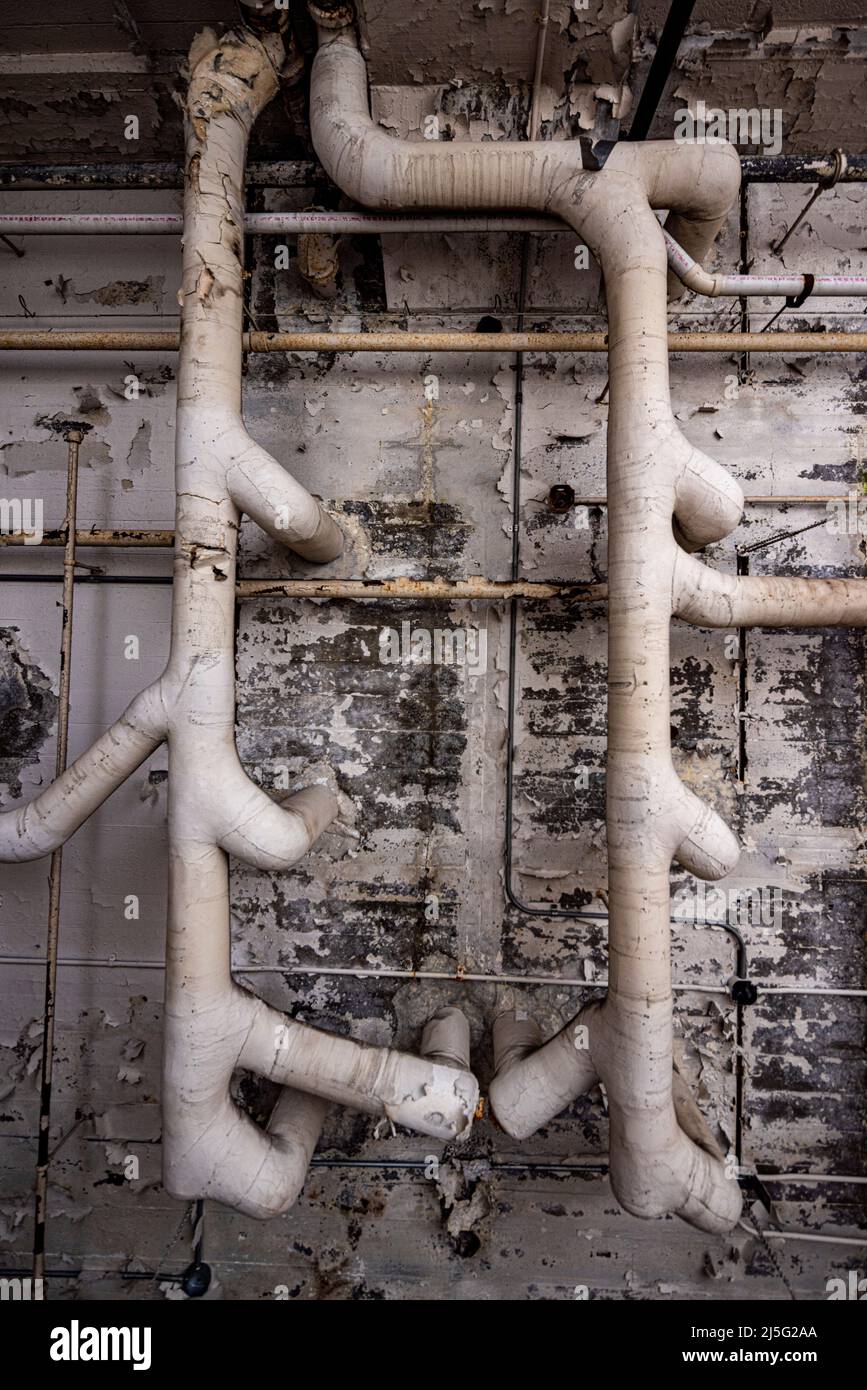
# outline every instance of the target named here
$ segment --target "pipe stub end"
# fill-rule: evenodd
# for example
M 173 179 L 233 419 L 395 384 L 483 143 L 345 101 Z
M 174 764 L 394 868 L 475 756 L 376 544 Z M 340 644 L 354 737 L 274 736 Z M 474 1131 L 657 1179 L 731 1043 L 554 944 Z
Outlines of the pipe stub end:
M 328 0 L 322 0 L 318 3 L 314 0 L 308 0 L 308 10 L 312 19 L 318 28 L 329 30 L 340 30 L 353 24 L 355 19 L 355 8 L 351 0 L 337 0 L 337 3 L 328 3 Z
M 199 1298 L 204 1296 L 210 1287 L 212 1275 L 211 1267 L 206 1262 L 192 1262 L 184 1272 L 181 1278 L 181 1288 L 186 1295 L 191 1298 Z

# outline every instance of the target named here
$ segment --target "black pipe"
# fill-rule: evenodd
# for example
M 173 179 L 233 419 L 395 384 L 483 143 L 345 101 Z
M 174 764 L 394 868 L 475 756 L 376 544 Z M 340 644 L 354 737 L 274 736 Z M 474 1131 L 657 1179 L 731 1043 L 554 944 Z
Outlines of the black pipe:
M 33 188 L 106 189 L 145 188 L 183 188 L 185 168 L 181 162 L 166 162 L 54 164 L 42 163 L 0 165 L 0 187 Z M 290 188 L 309 187 L 326 179 L 324 172 L 316 162 L 304 160 L 290 161 L 252 161 L 246 168 L 246 186 Z
M 136 163 L 64 164 L 0 164 L 0 187 L 39 190 L 70 189 L 183 188 L 183 165 L 178 162 L 141 162 Z M 741 156 L 742 183 L 816 183 L 834 172 L 834 159 L 832 155 Z M 247 187 L 288 188 L 308 187 L 328 182 L 325 172 L 313 161 L 251 161 L 247 173 Z M 847 167 L 837 181 L 841 183 L 867 182 L 867 155 L 846 155 Z M 638 139 L 635 121 L 626 140 Z
M 126 584 L 171 585 L 174 579 L 171 575 L 159 575 L 149 576 L 137 575 L 75 574 L 75 584 Z M 63 575 L 9 572 L 11 573 L 0 574 L 0 583 L 30 583 L 63 584 Z
M 629 132 L 623 138 L 632 142 L 646 139 L 668 82 L 680 44 L 693 12 L 696 0 L 672 0 L 653 60 L 651 64 Z
M 833 175 L 835 168 L 834 154 L 818 156 L 814 155 L 741 156 L 741 169 L 742 183 L 816 183 Z M 836 181 L 843 183 L 867 181 L 867 154 L 845 155 L 847 165 Z

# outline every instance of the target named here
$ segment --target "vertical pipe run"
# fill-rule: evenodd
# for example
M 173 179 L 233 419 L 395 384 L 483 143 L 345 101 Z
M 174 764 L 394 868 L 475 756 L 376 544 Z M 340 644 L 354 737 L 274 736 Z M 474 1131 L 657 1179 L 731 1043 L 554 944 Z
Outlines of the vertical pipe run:
M 62 870 L 62 847 L 54 850 L 50 859 L 48 930 L 47 939 L 39 1120 L 35 1193 L 35 1221 L 33 1251 L 33 1278 L 42 1281 L 45 1274 L 45 1243 L 48 1176 L 50 1160 L 50 1127 L 55 1021 L 55 1006 L 59 937 Z M 68 446 L 66 512 L 62 531 L 64 539 L 64 556 L 58 721 L 55 776 L 59 778 L 65 772 L 67 763 L 76 550 L 76 525 L 79 449 L 83 436 L 79 430 L 71 430 L 64 436 Z
M 310 562 L 337 558 L 344 534 L 324 507 L 249 437 L 241 413 L 244 164 L 249 129 L 277 89 L 283 49 L 278 35 L 232 28 L 219 40 L 207 29 L 192 43 L 186 108 L 187 168 L 176 448 L 176 508 L 172 641 L 166 670 L 70 768 L 65 768 L 67 719 L 62 720 L 57 778 L 27 805 L 0 812 L 0 860 L 21 862 L 52 854 L 163 741 L 169 742 L 169 900 L 164 1011 L 162 1156 L 164 1188 L 182 1200 L 212 1197 L 260 1219 L 286 1210 L 298 1195 L 331 1100 L 450 1141 L 469 1132 L 478 1099 L 478 1082 L 469 1070 L 423 1052 L 417 1056 L 323 1032 L 274 1010 L 233 980 L 230 955 L 229 856 L 268 872 L 289 868 L 305 854 L 339 812 L 342 798 L 334 782 L 323 777 L 279 802 L 252 780 L 241 764 L 235 742 L 235 576 L 241 512 Z M 54 876 L 49 954 L 35 1269 L 44 1270 L 44 1226 L 59 890 Z M 280 1083 L 281 1093 L 266 1130 L 234 1102 L 231 1081 L 237 1071 L 251 1071 Z M 76 449 L 70 459 L 70 497 L 63 534 L 66 546 L 62 706 L 68 700 L 69 632 L 75 547 Z M 199 1293 L 205 1264 L 199 1259 L 194 1282 Z
M 528 140 L 532 141 L 538 138 L 540 123 L 540 114 L 541 92 L 544 64 L 544 58 L 549 20 L 550 0 L 542 0 L 538 15 L 539 31 L 537 43 L 530 112 L 527 133 Z
M 629 132 L 624 138 L 629 141 L 642 141 L 646 139 L 659 103 L 664 93 L 679 46 L 690 20 L 696 0 L 672 0 L 652 63 L 647 76 Z

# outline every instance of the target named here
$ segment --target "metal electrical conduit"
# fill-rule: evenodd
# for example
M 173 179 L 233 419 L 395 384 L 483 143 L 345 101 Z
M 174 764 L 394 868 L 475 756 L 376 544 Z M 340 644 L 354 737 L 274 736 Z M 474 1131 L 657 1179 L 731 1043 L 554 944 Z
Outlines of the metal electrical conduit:
M 406 216 L 393 214 L 315 213 L 246 213 L 244 230 L 249 234 L 371 234 L 421 232 L 474 233 L 485 232 L 573 232 L 566 224 L 555 218 L 500 215 L 482 216 Z M 808 295 L 839 296 L 867 294 L 867 276 L 757 275 L 711 275 L 695 262 L 672 237 L 664 232 L 670 268 L 693 292 L 712 297 L 781 296 L 796 298 Z M 0 236 L 31 234 L 180 234 L 184 222 L 180 214 L 72 214 L 0 214 Z
M 438 981 L 465 984 L 515 984 L 590 992 L 608 987 L 607 977 L 585 980 L 556 976 L 474 972 L 460 969 L 450 971 L 344 966 L 289 966 L 278 964 L 245 964 L 234 963 L 233 975 L 274 974 L 288 976 L 334 977 Z M 58 960 L 60 967 L 77 969 L 165 970 L 165 962 L 158 960 L 109 957 L 63 957 Z M 759 981 L 758 986 L 762 994 L 780 996 L 786 995 L 831 998 L 867 998 L 867 989 L 778 985 Z M 675 992 L 730 995 L 728 983 L 688 982 L 671 986 Z M 43 955 L 0 955 L 0 966 L 28 966 L 45 962 Z M 673 927 L 703 925 L 730 931 L 729 924 L 721 921 L 686 919 L 673 919 Z M 601 918 L 607 920 L 607 914 L 597 914 Z

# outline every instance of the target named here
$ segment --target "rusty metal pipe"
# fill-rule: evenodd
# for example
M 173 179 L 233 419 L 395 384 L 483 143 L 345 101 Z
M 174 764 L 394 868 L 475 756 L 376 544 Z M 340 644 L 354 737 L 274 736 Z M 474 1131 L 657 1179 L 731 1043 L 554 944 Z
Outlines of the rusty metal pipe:
M 55 1003 L 58 959 L 62 870 L 62 847 L 54 850 L 50 859 L 48 930 L 46 948 L 45 983 L 40 1091 L 40 1102 L 35 1189 L 35 1215 L 33 1257 L 33 1278 L 42 1281 L 45 1274 L 45 1243 L 48 1178 L 50 1159 L 50 1130 L 55 1024 Z M 63 529 L 65 546 L 62 603 L 59 694 L 55 777 L 60 778 L 67 765 L 76 550 L 76 521 L 79 456 L 79 446 L 84 436 L 81 431 L 71 430 L 64 436 L 68 444 L 66 512 Z
M 606 586 L 601 584 L 564 584 L 526 581 L 511 582 L 487 580 L 479 575 L 457 580 L 396 578 L 376 581 L 356 580 L 277 579 L 241 580 L 236 587 L 238 599 L 269 598 L 331 598 L 365 600 L 389 599 L 468 600 L 545 599 L 561 597 L 590 602 L 603 601 L 607 593 Z
M 155 530 L 127 528 L 120 530 L 102 530 L 90 529 L 76 530 L 75 543 L 77 547 L 116 548 L 171 548 L 174 543 L 174 530 Z M 63 529 L 45 531 L 38 544 L 49 548 L 66 546 L 66 539 Z M 24 536 L 2 534 L 0 538 L 0 546 L 16 546 L 25 544 Z
M 462 332 L 379 332 L 311 333 L 254 331 L 243 335 L 244 351 L 256 353 L 281 352 L 311 353 L 330 352 L 490 352 L 607 352 L 608 334 L 594 332 L 484 333 Z M 867 351 L 867 333 L 793 332 L 669 332 L 667 345 L 670 352 L 785 352 L 822 353 Z M 0 351 L 177 351 L 180 335 L 173 331 L 139 332 L 80 330 L 16 330 L 0 332 Z
M 76 548 L 171 548 L 174 544 L 174 531 L 169 529 L 155 530 L 132 528 L 114 530 L 82 529 L 76 531 Z M 821 505 L 833 502 L 848 502 L 849 494 L 791 494 L 746 496 L 744 500 L 747 506 L 803 505 Z M 59 548 L 66 544 L 63 528 L 44 532 L 40 541 L 34 543 L 35 547 Z M 608 501 L 604 495 L 576 497 L 573 507 L 607 507 Z M 18 535 L 0 534 L 0 547 L 25 545 L 25 537 Z M 449 581 L 454 584 L 468 584 L 473 580 Z M 269 581 L 242 581 L 252 583 Z M 447 581 L 429 581 L 436 584 Z M 367 581 L 345 581 L 363 583 Z M 389 583 L 403 581 L 382 581 Z

